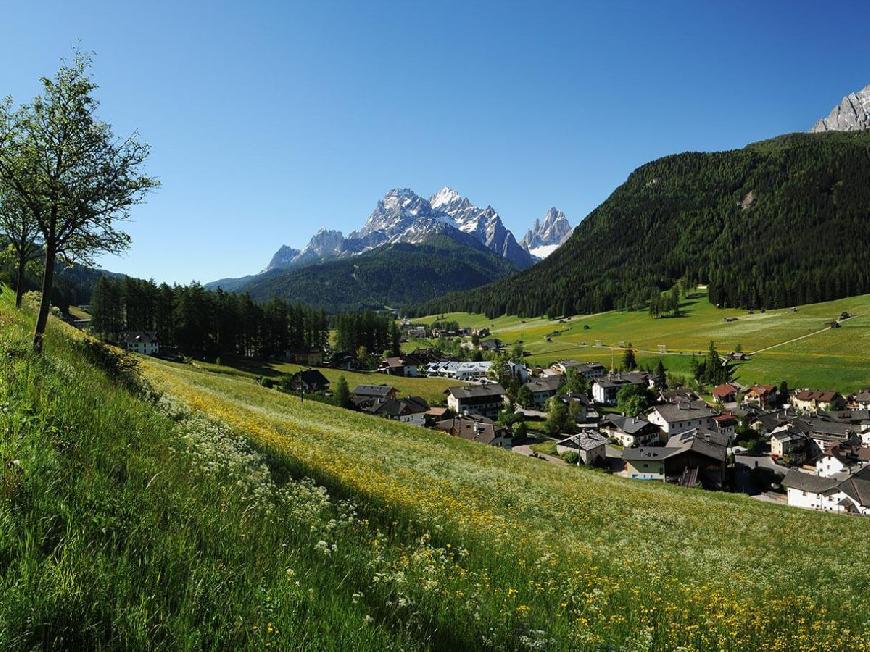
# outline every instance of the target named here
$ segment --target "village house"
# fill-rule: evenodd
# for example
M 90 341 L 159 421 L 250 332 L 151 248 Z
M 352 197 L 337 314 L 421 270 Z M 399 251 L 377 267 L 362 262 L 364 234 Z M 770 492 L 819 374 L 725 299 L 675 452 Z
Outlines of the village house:
M 504 405 L 504 388 L 498 383 L 485 383 L 480 385 L 469 385 L 461 387 L 451 387 L 444 392 L 447 396 L 447 405 L 456 415 L 473 414 L 495 419 Z
M 290 386 L 293 391 L 303 391 L 307 393 L 323 392 L 328 390 L 330 385 L 329 381 L 320 371 L 313 369 L 306 369 L 293 374 L 290 380 Z
M 715 426 L 713 419 L 714 413 L 701 401 L 687 403 L 664 404 L 653 407 L 647 415 L 647 420 L 660 427 L 665 434 L 669 436 L 681 433 L 691 429 L 703 428 L 712 430 Z
M 159 343 L 157 333 L 153 331 L 131 331 L 124 334 L 121 338 L 121 343 L 127 351 L 138 353 L 151 356 L 156 355 L 159 351 Z
M 665 458 L 674 451 L 663 447 L 643 447 L 625 449 L 622 456 L 625 466 L 620 475 L 632 479 L 665 481 Z
M 404 398 L 391 398 L 374 403 L 367 411 L 373 415 L 414 425 L 422 426 L 426 425 L 426 416 L 431 406 L 420 396 L 408 396 Z
M 701 486 L 707 489 L 721 489 L 724 483 L 727 464 L 727 450 L 723 435 L 699 429 L 692 432 L 683 432 L 670 437 L 665 449 L 674 451 L 665 457 L 665 475 L 667 480 L 689 487 Z
M 801 464 L 814 456 L 815 444 L 808 435 L 789 426 L 785 426 L 772 432 L 770 439 L 771 458 L 778 461 L 784 461 L 796 464 Z
M 416 377 L 420 376 L 420 366 L 413 360 L 408 357 L 392 356 L 383 359 L 379 365 L 377 371 L 384 374 L 407 377 Z
M 727 435 L 729 444 L 733 441 L 736 435 L 736 430 L 738 423 L 738 419 L 736 415 L 730 412 L 728 412 L 713 416 L 714 426 L 714 431 Z
M 547 402 L 550 398 L 556 395 L 564 380 L 564 376 L 551 376 L 533 379 L 525 383 L 524 386 L 531 394 L 534 407 L 541 410 L 546 408 Z
M 619 391 L 624 387 L 630 385 L 646 388 L 649 386 L 649 377 L 647 374 L 638 372 L 629 372 L 631 373 L 612 374 L 604 378 L 600 378 L 593 383 L 592 388 L 592 395 L 595 402 L 603 405 L 612 406 L 617 404 Z
M 870 466 L 844 479 L 833 477 L 825 477 L 790 469 L 781 484 L 787 488 L 787 499 L 790 506 L 831 512 L 870 515 Z
M 567 452 L 577 452 L 580 461 L 585 465 L 589 466 L 603 464 L 606 459 L 606 449 L 607 439 L 598 433 L 592 430 L 584 430 L 577 434 L 568 436 L 562 435 L 563 439 L 557 443 L 556 448 L 557 452 L 561 454 Z
M 452 418 L 443 420 L 436 423 L 435 428 L 456 437 L 489 445 L 508 449 L 512 447 L 512 434 L 509 428 L 500 425 L 487 418 L 477 415 L 459 415 Z
M 384 402 L 390 399 L 395 399 L 397 394 L 396 388 L 385 384 L 372 385 L 366 384 L 356 386 L 351 393 L 351 400 L 358 409 L 370 408 L 377 403 Z
M 870 410 L 870 390 L 862 390 L 855 395 L 855 402 L 857 407 L 862 410 Z
M 595 362 L 586 362 L 584 363 L 573 360 L 555 362 L 551 367 L 552 371 L 557 374 L 566 375 L 569 369 L 584 376 L 588 380 L 592 381 L 602 377 L 607 373 L 607 369 L 603 364 Z
M 816 463 L 816 473 L 823 477 L 832 477 L 844 474 L 851 474 L 870 464 L 870 448 L 864 446 L 845 444 L 839 444 L 831 448 L 829 452 L 820 456 Z
M 616 442 L 626 448 L 630 448 L 638 446 L 646 446 L 660 441 L 661 431 L 658 426 L 638 417 L 629 417 L 617 415 L 609 415 L 601 421 L 600 426 L 603 432 Z
M 478 347 L 480 351 L 485 352 L 489 352 L 494 353 L 500 351 L 503 347 L 503 343 L 500 339 L 496 338 L 492 338 L 480 341 Z
M 791 397 L 791 404 L 797 411 L 804 412 L 826 412 L 834 410 L 842 410 L 845 406 L 845 401 L 840 393 L 833 391 L 817 391 L 804 389 L 794 392 Z
M 470 382 L 482 380 L 486 378 L 492 365 L 492 361 L 469 361 L 465 362 L 451 361 L 443 361 L 439 362 L 429 363 L 426 367 L 426 375 L 430 377 L 442 377 L 449 378 L 465 382 Z
M 778 389 L 773 385 L 759 385 L 757 384 L 750 387 L 745 394 L 744 398 L 744 402 L 756 405 L 763 409 L 768 409 L 777 404 Z
M 291 363 L 306 366 L 319 366 L 323 364 L 323 353 L 321 349 L 317 348 L 300 348 L 298 349 L 289 349 L 284 352 L 284 360 Z
M 719 403 L 732 403 L 736 402 L 737 394 L 739 387 L 730 383 L 726 383 L 713 388 L 712 395 L 715 401 Z

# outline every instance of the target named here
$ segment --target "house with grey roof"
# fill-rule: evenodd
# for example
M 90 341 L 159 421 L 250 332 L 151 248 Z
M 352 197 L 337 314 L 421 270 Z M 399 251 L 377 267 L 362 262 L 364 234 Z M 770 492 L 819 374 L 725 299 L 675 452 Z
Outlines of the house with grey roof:
M 593 430 L 584 430 L 577 434 L 568 436 L 562 435 L 563 439 L 557 443 L 556 448 L 558 453 L 573 452 L 577 453 L 581 462 L 588 466 L 603 463 L 606 459 L 606 449 L 607 439 L 603 436 Z
M 560 375 L 553 375 L 555 376 L 542 377 L 531 379 L 523 385 L 531 394 L 534 407 L 538 409 L 545 409 L 548 400 L 557 394 L 558 390 L 564 382 L 564 377 Z
M 702 428 L 711 430 L 715 429 L 714 413 L 702 400 L 693 402 L 683 402 L 663 404 L 655 406 L 649 411 L 646 418 L 650 422 L 660 427 L 664 433 L 669 436 L 693 429 Z
M 848 513 L 870 516 L 870 466 L 841 480 L 836 477 L 825 477 L 790 469 L 781 483 L 787 489 L 788 505 L 800 508 L 839 513 Z
M 485 383 L 478 385 L 469 385 L 449 388 L 444 392 L 447 397 L 447 406 L 456 414 L 475 414 L 490 418 L 496 418 L 504 403 L 504 389 L 499 383 Z
M 659 427 L 642 418 L 618 415 L 609 415 L 601 421 L 600 426 L 603 432 L 617 443 L 627 448 L 643 445 L 647 445 L 657 442 L 661 439 L 661 431 Z

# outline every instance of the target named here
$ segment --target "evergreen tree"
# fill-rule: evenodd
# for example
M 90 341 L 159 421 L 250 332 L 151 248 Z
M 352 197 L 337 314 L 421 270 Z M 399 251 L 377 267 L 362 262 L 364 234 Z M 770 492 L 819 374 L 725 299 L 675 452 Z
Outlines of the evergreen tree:
M 348 408 L 352 407 L 352 403 L 350 397 L 350 390 L 346 379 L 344 375 L 342 375 L 338 378 L 334 392 L 335 402 L 339 407 Z

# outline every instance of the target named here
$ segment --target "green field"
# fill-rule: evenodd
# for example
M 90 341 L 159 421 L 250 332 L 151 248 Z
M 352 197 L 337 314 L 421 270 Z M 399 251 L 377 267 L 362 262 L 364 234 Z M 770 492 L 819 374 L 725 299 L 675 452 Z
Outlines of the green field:
M 372 372 L 351 372 L 323 367 L 318 369 L 330 382 L 333 387 L 341 376 L 345 377 L 351 390 L 358 384 L 388 384 L 396 388 L 400 396 L 413 395 L 421 396 L 431 404 L 440 404 L 445 402 L 444 389 L 461 384 L 457 381 L 444 378 L 408 378 Z M 218 373 L 254 378 L 261 376 L 276 378 L 284 374 L 291 374 L 306 368 L 296 364 L 276 362 L 261 362 L 242 359 L 218 364 L 199 361 L 192 362 L 192 366 Z
M 807 512 L 730 495 L 627 480 L 571 467 L 560 467 L 438 433 L 359 414 L 260 387 L 245 376 L 142 358 L 139 364 L 157 395 L 143 394 L 115 356 L 85 342 L 80 333 L 52 319 L 45 356 L 28 353 L 32 315 L 17 313 L 0 295 L 0 474 L 0 649 L 148 649 L 521 650 L 870 650 L 866 594 L 870 586 L 870 520 Z
M 448 313 L 439 317 L 472 327 L 489 326 L 495 336 L 510 344 L 520 340 L 531 354 L 530 362 L 545 364 L 562 359 L 602 362 L 609 366 L 612 358 L 619 366 L 622 355 L 620 348 L 630 344 L 638 351 L 639 363 L 653 365 L 661 357 L 670 372 L 688 373 L 692 353 L 704 353 L 712 340 L 720 352 L 730 352 L 740 345 L 745 352 L 761 351 L 737 367 L 737 380 L 745 384 L 760 382 L 775 383 L 785 380 L 793 387 L 829 388 L 845 392 L 870 387 L 870 295 L 798 307 L 796 312 L 786 309 L 755 313 L 734 309 L 719 309 L 709 304 L 703 291 L 697 291 L 697 297 L 683 300 L 683 317 L 653 319 L 645 312 L 610 312 L 571 318 L 562 322 L 545 318 L 523 319 L 505 316 L 489 321 L 485 316 L 467 313 Z M 823 329 L 844 310 L 854 315 L 839 328 L 809 335 Z M 436 320 L 436 315 L 415 320 L 426 323 Z M 660 344 L 668 351 L 663 355 L 658 352 Z M 736 321 L 726 322 L 725 317 L 737 317 Z M 808 335 L 799 341 L 781 344 Z M 778 344 L 770 350 L 759 351 Z

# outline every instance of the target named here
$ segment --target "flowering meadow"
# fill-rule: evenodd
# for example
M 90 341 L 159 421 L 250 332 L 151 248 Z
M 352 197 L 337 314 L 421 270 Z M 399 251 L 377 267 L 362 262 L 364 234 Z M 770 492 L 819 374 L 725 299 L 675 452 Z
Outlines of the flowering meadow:
M 147 361 L 144 373 L 163 394 L 246 435 L 256 448 L 296 477 L 310 477 L 333 493 L 354 500 L 358 511 L 388 539 L 445 555 L 438 573 L 417 575 L 404 596 L 421 629 L 416 635 L 428 644 L 439 641 L 444 628 L 466 647 L 565 649 L 832 650 L 870 647 L 870 607 L 864 599 L 870 579 L 870 521 L 793 510 L 739 496 L 627 481 L 594 471 L 555 467 L 508 452 L 312 402 L 265 389 L 243 379 L 211 374 L 180 365 Z M 371 588 L 381 581 L 373 574 Z
M 44 357 L 30 355 L 27 334 L 30 318 L 14 312 L 0 293 L 0 649 L 43 649 L 583 650 L 870 650 L 870 607 L 865 599 L 870 578 L 870 526 L 866 520 L 799 511 L 734 496 L 624 481 L 598 472 L 552 466 L 507 452 L 264 389 L 249 380 L 153 360 L 140 360 L 138 373 L 125 358 L 91 345 L 60 324 L 52 324 Z

